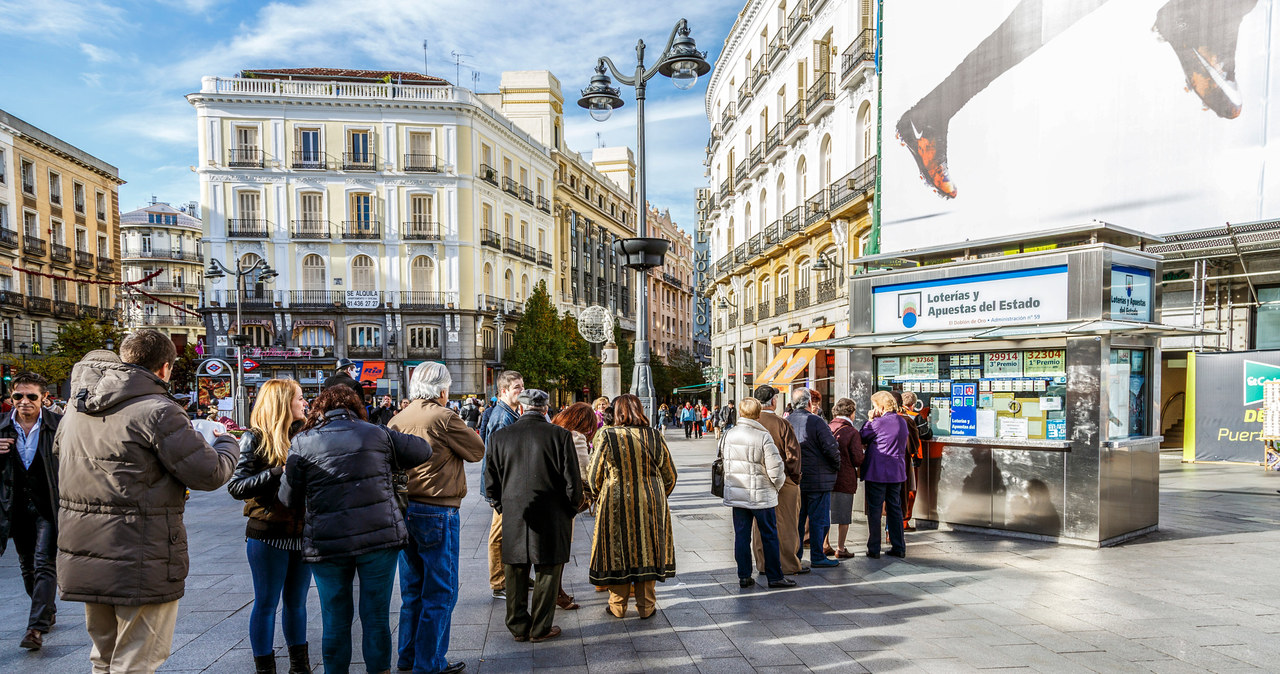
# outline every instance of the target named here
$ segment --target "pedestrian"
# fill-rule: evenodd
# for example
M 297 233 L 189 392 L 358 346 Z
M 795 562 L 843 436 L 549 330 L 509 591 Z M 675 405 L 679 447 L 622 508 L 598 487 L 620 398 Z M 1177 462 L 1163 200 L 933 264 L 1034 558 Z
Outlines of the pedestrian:
M 519 396 L 524 390 L 523 377 L 518 371 L 506 370 L 499 374 L 497 380 L 498 396 L 493 410 L 486 425 L 481 429 L 481 437 L 486 447 L 486 458 L 488 451 L 488 438 L 495 432 L 517 421 L 519 417 Z M 491 518 L 491 525 L 488 542 L 488 558 L 492 596 L 496 599 L 505 599 L 505 590 L 504 567 L 501 554 L 503 529 L 501 512 L 495 508 Z M 483 458 L 481 466 L 481 491 L 487 497 L 488 491 L 485 484 L 487 472 Z
M 696 410 L 695 439 L 701 439 L 705 431 L 708 432 L 707 424 L 710 417 L 710 411 L 703 403 L 699 402 Z
M 660 406 L 655 417 L 655 428 L 660 431 L 665 430 L 665 422 L 668 412 L 668 406 L 664 401 Z
M 478 431 L 481 417 L 481 411 L 477 401 L 474 397 L 470 397 L 462 408 L 460 414 L 463 421 L 466 426 L 474 431 Z
M 597 419 L 590 405 L 581 402 L 572 404 L 553 417 L 552 423 L 570 431 L 573 439 L 579 462 L 580 476 L 585 479 L 589 467 L 590 451 L 594 437 L 598 430 L 596 423 Z M 557 599 L 557 606 L 562 609 L 573 610 L 580 608 L 573 596 L 564 591 L 562 580 Z M 589 505 L 589 500 L 584 500 L 584 506 Z
M 411 403 L 411 399 L 405 398 L 400 401 L 399 408 L 397 414 L 405 410 Z
M 0 555 L 11 537 L 18 557 L 21 575 L 30 601 L 26 631 L 19 646 L 29 650 L 42 649 L 44 634 L 50 631 L 56 619 L 58 488 L 58 460 L 54 452 L 54 441 L 62 417 L 44 402 L 49 399 L 47 380 L 39 374 L 26 371 L 14 377 L 11 383 L 12 412 L 0 418 Z
M 380 400 L 380 404 L 375 408 L 370 415 L 370 422 L 380 426 L 387 426 L 396 413 L 393 398 L 389 395 L 383 395 Z
M 726 432 L 732 428 L 737 422 L 737 411 L 735 408 L 735 401 L 731 400 L 720 411 L 718 419 L 721 426 L 721 432 Z
M 694 425 L 696 421 L 696 412 L 693 407 L 692 403 L 687 401 L 681 411 L 680 421 L 684 427 L 685 435 L 686 439 L 691 439 L 693 436 Z
M 757 420 L 770 434 L 781 455 L 784 464 L 785 482 L 779 490 L 776 509 L 776 520 L 784 524 L 778 527 L 778 536 L 780 544 L 780 563 L 783 574 L 789 575 L 810 573 L 810 567 L 802 564 L 796 551 L 800 550 L 802 538 L 790 523 L 799 521 L 801 509 L 801 494 L 799 485 L 802 477 L 801 451 L 794 430 L 789 423 L 776 414 L 779 390 L 767 384 L 757 388 L 752 396 L 762 404 L 761 414 Z M 757 528 L 753 543 L 757 568 L 765 569 L 762 541 Z
M 496 405 L 497 397 L 490 397 L 488 401 L 485 405 L 481 415 L 480 422 L 477 431 L 483 434 L 483 430 L 487 427 L 489 419 Z
M 629 595 L 634 594 L 637 611 L 642 619 L 651 617 L 656 610 L 655 581 L 664 581 L 675 576 L 675 555 L 668 498 L 675 486 L 677 474 L 664 438 L 650 428 L 639 398 L 629 393 L 614 399 L 615 426 L 608 426 L 596 434 L 586 483 L 588 491 L 596 501 L 597 511 L 590 565 L 589 579 L 595 586 L 607 586 L 610 594 L 607 612 L 619 619 L 625 616 Z
M 311 670 L 307 637 L 307 597 L 311 584 L 311 570 L 302 557 L 303 514 L 299 509 L 286 506 L 278 501 L 278 493 L 292 438 L 301 428 L 307 408 L 301 387 L 294 380 L 272 379 L 261 385 L 251 416 L 250 428 L 241 436 L 239 461 L 227 489 L 233 498 L 245 501 L 244 514 L 248 519 L 246 527 L 246 553 L 253 583 L 254 599 L 249 618 L 249 640 L 257 674 L 272 674 L 277 670 L 274 653 L 275 613 L 283 598 L 282 628 L 290 659 L 289 674 L 308 674 Z
M 365 389 L 357 379 L 361 368 L 348 358 L 338 359 L 335 369 L 335 374 L 327 378 L 323 383 L 323 390 L 336 385 L 345 385 L 357 394 L 360 398 L 362 407 L 365 403 Z
M 792 388 L 791 397 L 794 408 L 787 421 L 791 424 L 801 450 L 802 476 L 800 484 L 802 505 L 798 525 L 798 534 L 802 539 L 807 525 L 809 536 L 810 566 L 816 568 L 839 566 L 839 561 L 827 557 L 823 551 L 830 522 L 831 493 L 840 467 L 840 458 L 838 445 L 828 425 L 809 409 L 812 404 L 812 394 L 805 386 Z M 801 557 L 802 549 L 796 555 Z
M 897 413 L 897 405 L 892 395 L 886 391 L 879 391 L 872 395 L 872 410 L 860 433 L 865 449 L 865 457 L 860 476 L 866 484 L 865 500 L 869 531 L 867 557 L 879 558 L 881 547 L 881 509 L 887 509 L 886 513 L 891 547 L 887 554 L 897 557 L 905 557 L 906 548 L 902 525 L 901 487 L 906 480 L 906 459 L 909 440 L 908 421 Z
M 231 476 L 239 452 L 234 437 L 215 430 L 212 447 L 194 427 L 167 389 L 177 355 L 172 339 L 154 329 L 131 332 L 121 343 L 119 355 L 107 350 L 90 351 L 71 371 L 71 405 L 61 421 L 55 444 L 59 458 L 58 581 L 63 601 L 85 602 L 86 627 L 93 643 L 89 656 L 95 672 L 152 672 L 169 657 L 178 608 L 189 567 L 187 538 L 182 516 L 187 490 L 212 491 L 223 486 Z
M 754 525 L 760 533 L 763 545 L 764 571 L 770 588 L 795 587 L 795 581 L 785 578 L 781 569 L 776 514 L 778 492 L 786 480 L 782 458 L 769 432 L 758 421 L 761 408 L 759 401 L 749 397 L 742 403 L 742 423 L 734 428 L 725 430 L 721 440 L 724 471 L 724 505 L 731 507 L 735 534 L 734 553 L 741 588 L 751 587 L 756 583 L 752 573 L 752 533 Z
M 497 511 L 503 514 L 502 558 L 506 583 L 506 625 L 516 641 L 540 642 L 558 637 L 562 630 L 553 623 L 563 566 L 570 558 L 573 521 L 584 498 L 577 454 L 570 432 L 545 420 L 550 396 L 541 390 L 529 389 L 521 392 L 519 401 L 524 411 L 518 421 L 490 435 L 486 463 L 486 495 Z M 535 572 L 531 608 L 528 593 L 528 580 L 531 569 Z
M 390 669 L 391 647 L 389 612 L 399 550 L 407 541 L 407 529 L 395 496 L 393 469 L 411 471 L 432 457 L 432 449 L 423 439 L 367 423 L 361 401 L 349 387 L 335 386 L 324 390 L 311 405 L 302 431 L 293 438 L 278 495 L 280 502 L 288 507 L 305 508 L 303 538 L 304 561 L 310 563 L 320 599 L 322 627 L 322 657 L 326 674 L 347 674 L 352 652 L 351 628 L 354 610 L 353 581 L 359 577 L 359 612 L 362 628 L 362 651 L 368 672 L 384 672 Z
M 603 416 L 604 410 L 611 405 L 610 400 L 604 396 L 600 396 L 593 402 L 592 406 L 596 414 L 599 421 L 599 426 L 605 426 Z
M 856 411 L 856 403 L 848 398 L 839 398 L 833 408 L 834 418 L 829 425 L 840 451 L 840 466 L 832 492 L 831 503 L 831 522 L 838 527 L 838 548 L 833 549 L 828 541 L 824 539 L 824 553 L 841 559 L 854 557 L 854 553 L 848 551 L 846 546 L 848 530 L 852 522 L 853 503 L 858 481 L 858 467 L 862 465 L 864 458 L 864 450 L 858 430 L 854 425 L 852 418 Z
M 915 531 L 915 527 L 910 524 L 916 499 L 919 480 L 918 469 L 923 464 L 924 452 L 924 443 L 934 437 L 928 419 L 928 410 L 922 405 L 914 392 L 906 391 L 901 394 L 903 402 L 899 412 L 909 421 L 910 441 L 907 462 L 906 496 L 903 511 L 904 531 Z
M 42 402 L 42 408 L 60 416 L 65 413 L 65 406 L 61 404 L 54 398 L 46 393 L 44 400 Z
M 465 464 L 478 462 L 484 457 L 485 443 L 462 419 L 445 405 L 453 380 L 445 364 L 430 362 L 416 367 L 408 387 L 413 400 L 408 408 L 391 421 L 388 428 L 425 439 L 432 448 L 431 459 L 408 472 L 407 544 L 400 553 L 399 564 L 401 597 L 398 669 L 419 672 L 462 672 L 465 668 L 465 661 L 447 662 L 451 631 L 451 615 L 457 603 L 459 587 L 460 527 L 459 507 L 467 492 Z
M 708 425 L 708 431 L 714 434 L 718 438 L 721 434 L 721 429 L 718 423 L 722 408 L 717 405 L 713 405 L 709 413 L 707 421 Z

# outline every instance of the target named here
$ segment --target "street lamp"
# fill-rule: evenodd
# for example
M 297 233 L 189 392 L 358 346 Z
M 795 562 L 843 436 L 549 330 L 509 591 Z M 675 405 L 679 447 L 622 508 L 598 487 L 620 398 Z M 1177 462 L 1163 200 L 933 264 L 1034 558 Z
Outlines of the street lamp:
M 737 374 L 738 379 L 745 379 L 744 375 L 741 374 L 744 368 L 739 366 L 737 360 L 740 353 L 743 348 L 742 343 L 742 335 L 743 325 L 741 321 L 738 321 L 738 338 L 735 343 L 732 367 L 732 371 Z M 724 312 L 729 312 L 731 308 L 736 313 L 739 308 L 737 304 L 720 295 L 717 305 L 718 309 Z M 739 397 L 736 389 L 738 381 L 735 381 L 735 391 L 733 392 L 734 398 Z
M 237 425 L 244 427 L 248 421 L 245 408 L 247 404 L 247 392 L 244 382 L 242 347 L 248 342 L 242 322 L 242 306 L 244 298 L 243 284 L 246 277 L 256 272 L 260 281 L 269 282 L 279 274 L 260 257 L 247 267 L 243 267 L 238 260 L 234 271 L 216 258 L 211 258 L 204 275 L 206 279 L 215 280 L 230 274 L 235 278 L 236 321 L 237 333 L 233 338 L 236 350 L 236 364 L 234 370 L 237 376 L 235 406 L 233 414 Z
M 613 110 L 623 105 L 619 87 L 613 87 L 608 71 L 622 84 L 634 87 L 637 106 L 637 203 L 639 214 L 637 238 L 618 240 L 614 245 L 614 251 L 625 259 L 625 266 L 637 271 L 637 339 L 635 345 L 635 363 L 631 393 L 639 397 L 647 414 L 652 416 L 656 403 L 651 373 L 648 334 L 647 280 L 649 269 L 662 265 L 669 241 L 648 237 L 646 188 L 644 103 L 647 81 L 659 74 L 670 78 L 678 89 L 687 90 L 695 84 L 698 77 L 712 70 L 705 53 L 698 51 L 685 19 L 680 19 L 676 24 L 655 66 L 645 69 L 645 42 L 639 39 L 636 46 L 637 65 L 633 76 L 623 75 L 608 56 L 599 58 L 589 86 L 583 90 L 578 105 L 588 110 L 593 120 L 602 121 L 609 119 Z

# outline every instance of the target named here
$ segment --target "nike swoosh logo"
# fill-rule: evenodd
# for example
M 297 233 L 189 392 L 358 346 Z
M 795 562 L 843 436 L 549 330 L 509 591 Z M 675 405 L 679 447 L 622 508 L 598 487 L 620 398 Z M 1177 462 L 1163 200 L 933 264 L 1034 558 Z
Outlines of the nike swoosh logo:
M 1240 107 L 1242 103 L 1241 97 L 1238 89 L 1235 84 L 1226 79 L 1220 71 L 1208 63 L 1197 49 L 1192 49 L 1193 53 L 1208 73 L 1212 81 L 1221 89 L 1228 100 L 1235 106 Z
M 912 120 L 911 125 L 911 129 L 913 136 L 913 140 L 917 141 L 924 135 L 919 132 Z

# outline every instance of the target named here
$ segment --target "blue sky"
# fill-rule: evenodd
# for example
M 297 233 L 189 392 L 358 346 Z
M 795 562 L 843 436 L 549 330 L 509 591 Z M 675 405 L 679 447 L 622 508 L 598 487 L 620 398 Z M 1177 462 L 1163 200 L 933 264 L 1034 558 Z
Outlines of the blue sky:
M 587 84 L 597 56 L 610 55 L 621 68 L 634 68 L 634 42 L 644 38 L 652 62 L 681 14 L 676 3 L 557 0 L 503 2 L 499 0 L 302 0 L 268 3 L 221 0 L 0 0 L 0 39 L 6 47 L 0 61 L 0 108 L 117 166 L 127 183 L 120 190 L 122 212 L 143 206 L 152 195 L 175 204 L 198 199 L 198 180 L 188 167 L 196 163 L 195 114 L 183 96 L 199 89 L 201 75 L 231 76 L 243 68 L 317 66 L 422 71 L 424 39 L 430 74 L 455 80 L 452 52 L 464 53 L 460 84 L 472 88 L 472 72 L 479 73 L 477 91 L 496 91 L 503 70 L 549 69 L 561 80 L 566 100 L 566 140 L 571 148 L 588 156 L 598 132 L 604 145 L 636 145 L 633 91 L 623 89 L 627 104 L 605 123 L 596 123 L 575 105 L 578 90 Z M 690 91 L 679 91 L 660 75 L 651 81 L 647 103 L 648 190 L 651 203 L 670 210 L 681 227 L 692 230 L 694 190 L 704 184 L 702 159 L 709 126 L 705 116 L 705 77 Z M 696 41 L 714 59 L 742 5 L 742 0 L 706 0 L 683 5 Z

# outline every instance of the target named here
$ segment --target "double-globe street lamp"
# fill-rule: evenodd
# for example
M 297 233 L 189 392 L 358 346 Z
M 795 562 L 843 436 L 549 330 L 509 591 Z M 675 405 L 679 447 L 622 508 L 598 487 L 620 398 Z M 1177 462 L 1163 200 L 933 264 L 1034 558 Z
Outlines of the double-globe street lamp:
M 242 427 L 247 426 L 247 390 L 244 383 L 244 361 L 242 349 L 248 342 L 242 321 L 242 307 L 246 293 L 243 286 L 245 278 L 256 273 L 259 281 L 267 283 L 279 275 L 263 258 L 258 258 L 249 266 L 242 266 L 238 260 L 234 269 L 229 268 L 217 258 L 211 258 L 204 275 L 206 279 L 213 280 L 219 279 L 231 274 L 235 280 L 233 292 L 235 301 L 236 333 L 232 338 L 236 351 L 234 372 L 236 373 L 236 390 L 233 415 L 235 422 Z
M 636 47 L 637 63 L 633 77 L 624 75 L 607 56 L 599 58 L 590 85 L 583 90 L 578 104 L 589 111 L 593 119 L 603 122 L 609 118 L 613 110 L 624 105 L 618 88 L 614 87 L 605 67 L 622 84 L 634 87 L 637 107 L 637 182 L 638 238 L 620 239 L 614 243 L 614 251 L 625 259 L 625 266 L 637 271 L 637 337 L 635 345 L 635 364 L 630 392 L 640 398 L 647 415 L 652 416 L 656 403 L 652 379 L 648 333 L 647 283 L 649 270 L 662 265 L 669 243 L 666 239 L 648 237 L 646 189 L 644 108 L 646 83 L 657 74 L 670 77 L 677 88 L 683 90 L 691 89 L 699 77 L 712 70 L 705 53 L 698 51 L 684 18 L 677 22 L 657 63 L 651 68 L 645 69 L 645 42 L 639 39 Z

